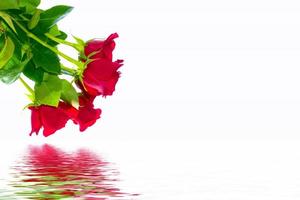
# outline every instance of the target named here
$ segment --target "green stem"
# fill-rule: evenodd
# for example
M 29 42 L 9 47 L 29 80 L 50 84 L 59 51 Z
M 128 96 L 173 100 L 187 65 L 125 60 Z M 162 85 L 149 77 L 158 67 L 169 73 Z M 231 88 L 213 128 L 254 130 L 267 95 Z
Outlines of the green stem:
M 74 64 L 79 67 L 83 64 L 82 63 L 74 59 L 63 53 L 59 51 L 55 48 L 43 41 L 35 35 L 27 30 L 25 27 L 16 20 L 12 18 L 17 25 L 27 34 L 27 36 L 33 39 L 45 47 L 49 49 L 63 58 L 68 61 Z
M 49 33 L 44 34 L 50 39 L 58 43 L 67 45 L 68 46 L 72 47 L 78 51 L 81 52 L 82 50 L 78 44 L 74 43 L 64 40 L 60 39 L 55 37 Z
M 61 64 L 61 69 L 64 73 L 65 71 L 65 74 L 74 76 L 74 74 L 75 76 L 77 72 L 76 71 L 76 70 L 65 66 Z
M 20 76 L 19 79 L 26 89 L 32 94 L 34 93 L 34 91 L 24 80 L 24 78 L 23 80 Z

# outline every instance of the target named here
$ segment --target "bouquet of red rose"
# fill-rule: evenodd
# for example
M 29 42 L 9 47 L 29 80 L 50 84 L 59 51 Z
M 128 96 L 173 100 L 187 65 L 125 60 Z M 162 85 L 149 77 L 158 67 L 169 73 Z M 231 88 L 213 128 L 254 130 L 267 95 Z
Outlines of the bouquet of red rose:
M 38 134 L 41 128 L 43 128 L 43 136 L 49 136 L 65 126 L 69 119 L 79 126 L 80 131 L 84 131 L 91 126 L 100 118 L 101 110 L 94 107 L 94 101 L 97 96 L 105 97 L 113 94 L 117 82 L 120 76 L 119 68 L 122 66 L 122 60 L 113 61 L 112 53 L 115 47 L 114 39 L 118 37 L 117 33 L 112 34 L 105 40 L 93 39 L 86 42 L 79 38 L 73 36 L 75 42 L 66 41 L 67 34 L 58 28 L 57 22 L 66 16 L 73 8 L 65 5 L 58 5 L 46 10 L 39 9 L 40 0 L 0 0 L 0 80 L 8 85 L 19 79 L 29 92 L 28 96 L 31 102 L 27 107 L 31 112 L 31 119 L 32 129 L 30 135 L 34 133 Z M 68 45 L 75 49 L 78 53 L 78 58 L 75 59 L 58 50 L 58 44 Z M 65 66 L 59 59 L 67 60 L 70 66 Z M 33 88 L 23 79 L 31 79 Z M 62 78 L 61 75 L 71 76 L 70 80 Z

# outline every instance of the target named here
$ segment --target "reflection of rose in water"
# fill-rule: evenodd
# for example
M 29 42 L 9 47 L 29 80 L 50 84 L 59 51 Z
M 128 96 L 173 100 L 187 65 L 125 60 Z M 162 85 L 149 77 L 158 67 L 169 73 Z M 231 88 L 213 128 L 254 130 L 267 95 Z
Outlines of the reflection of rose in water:
M 62 199 L 66 198 L 77 199 L 92 199 L 109 200 L 116 199 L 121 200 L 130 198 L 131 200 L 134 195 L 124 193 L 114 186 L 115 178 L 117 172 L 109 168 L 109 163 L 103 161 L 94 154 L 86 150 L 79 150 L 74 153 L 68 153 L 49 145 L 44 145 L 40 147 L 30 147 L 29 152 L 25 157 L 25 161 L 15 167 L 16 172 L 14 174 L 16 178 L 12 185 L 14 188 L 18 188 L 14 195 L 29 199 Z

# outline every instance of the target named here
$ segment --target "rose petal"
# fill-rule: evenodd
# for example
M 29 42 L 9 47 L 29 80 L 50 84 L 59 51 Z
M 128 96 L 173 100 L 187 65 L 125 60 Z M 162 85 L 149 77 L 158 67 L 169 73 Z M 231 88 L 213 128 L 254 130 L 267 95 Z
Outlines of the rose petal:
M 114 39 L 119 37 L 117 33 L 113 33 L 105 40 L 94 39 L 87 42 L 87 43 L 85 47 L 85 55 L 88 56 L 92 53 L 97 52 L 96 54 L 91 57 L 91 58 L 95 59 L 96 58 L 104 58 L 110 60 L 112 60 L 112 53 L 115 47 L 115 44 Z
M 60 102 L 58 106 L 59 107 L 55 107 L 43 105 L 40 106 L 40 113 L 42 125 L 44 129 L 42 134 L 46 137 L 53 134 L 54 133 L 58 130 L 64 127 L 69 119 L 71 119 L 71 116 L 76 114 L 72 108 L 72 111 L 69 105 L 68 107 L 66 103 Z
M 32 106 L 28 108 L 31 110 L 31 123 L 32 129 L 30 133 L 30 137 L 33 133 L 36 133 L 37 136 L 42 126 L 41 120 L 40 117 L 39 108 L 37 107 Z
M 76 117 L 76 121 L 79 125 L 80 129 L 80 131 L 84 131 L 85 130 L 89 127 L 93 125 L 100 117 L 101 113 L 101 109 L 94 109 L 93 101 L 94 100 L 83 96 L 80 96 L 79 99 L 79 105 L 80 103 L 77 119 Z
M 115 89 L 115 86 L 120 76 L 120 74 L 117 70 L 122 66 L 122 62 L 123 61 L 119 60 L 115 62 L 110 62 L 109 60 L 101 59 L 97 59 L 89 64 L 83 74 L 83 83 L 85 87 L 85 88 L 89 94 L 94 96 L 103 95 L 103 96 L 112 95 Z

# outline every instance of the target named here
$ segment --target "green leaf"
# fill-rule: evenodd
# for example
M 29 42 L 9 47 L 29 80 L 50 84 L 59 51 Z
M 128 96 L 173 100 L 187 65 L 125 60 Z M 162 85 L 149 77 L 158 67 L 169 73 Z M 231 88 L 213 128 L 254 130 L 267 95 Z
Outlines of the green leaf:
M 60 35 L 56 37 L 63 40 L 65 40 L 68 36 L 65 32 L 61 31 L 60 31 Z
M 23 31 L 21 30 L 19 26 L 15 26 L 15 28 L 17 32 L 17 34 L 14 34 L 11 30 L 11 34 L 13 35 L 12 37 L 14 41 L 18 41 L 22 44 L 28 43 L 28 38 L 27 34 Z M 19 23 L 23 25 L 25 27 L 27 24 L 20 21 Z
M 79 53 L 80 51 L 79 59 L 86 60 L 86 56 L 84 54 L 84 48 L 86 44 L 85 43 L 82 39 L 73 35 L 72 35 L 74 39 L 75 39 L 77 44 L 76 47 L 76 49 Z
M 16 9 L 20 8 L 19 7 L 19 0 L 1 0 L 0 3 L 0 10 Z
M 34 12 L 37 7 L 39 6 L 40 2 L 40 0 L 17 0 L 20 1 L 20 7 L 25 7 L 27 13 L 29 13 Z
M 33 61 L 37 68 L 41 67 L 42 68 L 47 72 L 54 74 L 60 74 L 61 71 L 59 58 L 58 58 L 57 54 L 56 54 L 47 48 L 37 43 L 32 44 Z
M 62 31 L 59 30 L 57 25 L 54 25 L 49 31 L 48 33 L 57 38 L 64 40 L 67 38 L 67 34 Z M 47 37 L 47 41 L 49 45 L 53 46 L 57 46 L 59 43 L 56 42 L 48 38 Z
M 8 36 L 6 37 L 5 38 L 5 42 L 3 47 L 1 51 L 0 52 L 0 69 L 4 67 L 5 65 L 10 59 L 13 55 L 15 47 L 14 43 L 13 42 L 9 36 Z
M 2 36 L 1 34 L 0 39 L 0 48 L 1 50 L 4 46 L 6 39 L 3 34 L 3 36 Z M 0 23 L 0 25 L 1 25 L 1 24 Z
M 30 79 L 37 83 L 41 83 L 43 80 L 44 72 L 42 68 L 36 68 L 35 64 L 33 63 L 35 62 L 30 61 L 25 67 L 23 71 L 23 74 Z
M 7 36 L 9 36 L 12 40 L 13 41 L 15 46 L 14 51 L 14 56 L 15 56 L 20 60 L 22 60 L 23 57 L 22 52 L 22 43 L 18 40 L 18 36 L 12 31 L 11 30 L 7 32 L 6 31 Z
M 7 24 L 0 20 L 0 29 L 2 28 L 6 31 L 1 35 L 3 36 L 0 42 L 0 48 L 1 50 L 4 46 L 4 42 L 5 44 L 6 37 L 9 37 L 14 44 L 14 55 L 18 57 L 19 60 L 21 60 L 22 56 L 22 48 L 21 43 L 18 38 L 14 31 L 9 28 Z
M 77 92 L 71 83 L 64 79 L 62 81 L 62 91 L 61 98 L 66 102 L 73 106 L 73 107 L 78 108 L 79 104 L 78 99 L 78 94 Z
M 16 34 L 17 32 L 12 21 L 11 17 L 5 13 L 0 11 L 0 16 L 8 25 Z
M 76 40 L 77 44 L 78 44 L 84 47 L 86 45 L 84 41 L 80 38 L 73 35 L 72 35 L 75 40 Z
M 49 31 L 49 35 L 50 34 L 56 37 L 57 36 L 61 34 L 60 30 L 59 30 L 57 25 L 55 25 L 51 27 Z
M 31 19 L 28 24 L 28 27 L 30 30 L 36 27 L 40 19 L 40 15 L 42 11 L 37 9 L 34 13 Z
M 55 6 L 43 12 L 40 16 L 40 20 L 36 28 L 35 27 L 35 31 L 37 31 L 41 33 L 45 33 L 59 21 L 59 20 L 63 19 L 66 15 L 72 11 L 73 7 L 62 5 L 58 5 L 60 6 Z
M 43 82 L 40 84 L 35 84 L 35 88 L 34 86 L 35 92 L 35 102 L 39 104 L 41 104 L 53 106 L 57 107 L 59 103 L 60 98 L 62 91 L 62 80 L 57 77 L 57 76 L 45 74 Z
M 23 70 L 25 66 L 29 61 L 32 58 L 27 58 L 26 60 L 22 62 L 14 56 L 5 66 L 4 68 L 0 70 L 0 77 L 1 81 L 7 84 L 10 84 L 16 81 L 19 77 Z

